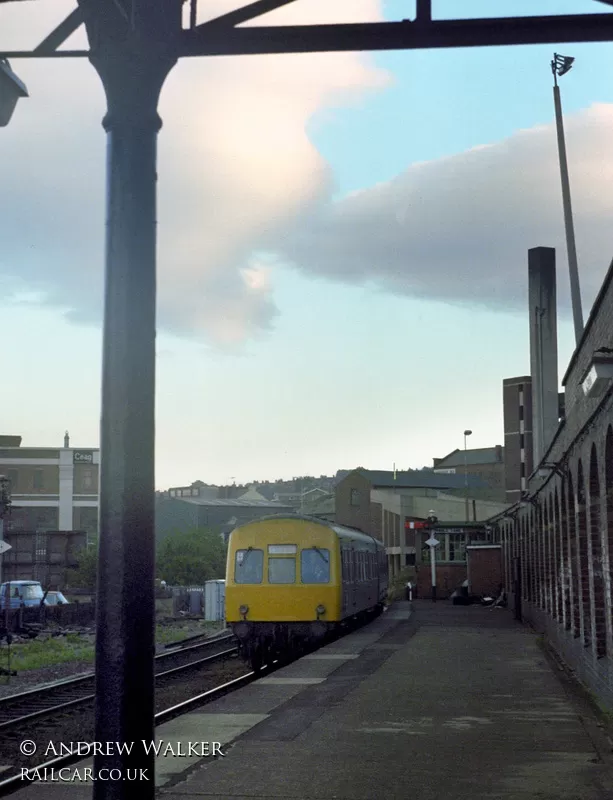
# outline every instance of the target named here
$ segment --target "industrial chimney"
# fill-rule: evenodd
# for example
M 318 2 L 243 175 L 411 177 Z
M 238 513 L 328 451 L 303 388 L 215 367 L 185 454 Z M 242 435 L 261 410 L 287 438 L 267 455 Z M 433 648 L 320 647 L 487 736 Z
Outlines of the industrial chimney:
M 557 327 L 555 253 L 554 248 L 538 247 L 529 250 L 529 300 L 530 322 L 530 347 L 532 390 L 533 458 L 533 467 L 536 469 L 543 458 L 556 433 L 559 421 Z
M 69 448 L 69 432 L 67 431 L 65 432 L 64 441 L 64 448 Z

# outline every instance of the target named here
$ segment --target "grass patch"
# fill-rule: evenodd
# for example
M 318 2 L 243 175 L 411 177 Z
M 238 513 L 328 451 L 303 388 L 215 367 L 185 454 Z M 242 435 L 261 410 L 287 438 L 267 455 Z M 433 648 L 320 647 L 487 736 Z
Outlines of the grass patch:
M 10 646 L 10 669 L 23 672 L 70 662 L 85 662 L 93 665 L 95 654 L 95 643 L 77 634 L 69 634 L 59 637 L 53 637 L 42 640 L 33 639 L 26 642 L 15 643 Z M 223 623 L 198 621 L 196 624 L 156 625 L 156 644 L 170 644 L 200 633 L 210 635 L 223 629 Z M 0 667 L 8 668 L 9 650 L 4 642 L 0 649 Z
M 10 648 L 10 667 L 18 672 L 33 670 L 73 661 L 94 662 L 94 644 L 76 634 L 70 634 L 63 637 L 55 637 L 42 641 L 32 640 L 28 642 L 12 644 Z M 8 667 L 8 648 L 5 644 L 0 651 L 0 666 Z

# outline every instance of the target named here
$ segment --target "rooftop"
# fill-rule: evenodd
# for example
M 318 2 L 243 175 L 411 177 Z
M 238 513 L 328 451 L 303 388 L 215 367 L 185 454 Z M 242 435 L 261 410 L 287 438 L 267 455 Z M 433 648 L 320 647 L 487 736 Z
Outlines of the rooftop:
M 268 508 L 281 510 L 285 510 L 291 508 L 275 501 L 261 500 L 249 500 L 234 498 L 224 499 L 194 496 L 190 497 L 183 497 L 169 498 L 178 502 L 189 503 L 202 506 L 229 507 L 249 507 Z
M 463 466 L 466 460 L 466 465 L 481 465 L 503 463 L 504 459 L 504 448 L 500 445 L 492 447 L 462 450 L 457 448 L 442 459 L 434 459 L 434 469 L 450 468 L 457 466 Z
M 437 474 L 430 471 L 424 471 L 418 470 L 410 472 L 371 470 L 361 469 L 355 470 L 365 476 L 374 487 L 397 488 L 429 488 L 436 489 L 463 488 L 465 484 L 465 475 L 445 474 Z M 487 488 L 487 484 L 478 477 L 468 475 L 467 484 L 469 488 Z

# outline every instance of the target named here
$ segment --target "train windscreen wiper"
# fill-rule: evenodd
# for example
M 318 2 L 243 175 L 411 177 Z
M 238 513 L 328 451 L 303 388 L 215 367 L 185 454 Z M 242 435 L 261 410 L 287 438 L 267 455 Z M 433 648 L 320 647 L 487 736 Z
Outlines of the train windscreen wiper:
M 328 564 L 328 561 L 326 557 L 323 553 L 317 546 L 313 546 L 312 549 L 316 551 L 320 556 L 324 562 L 324 563 Z

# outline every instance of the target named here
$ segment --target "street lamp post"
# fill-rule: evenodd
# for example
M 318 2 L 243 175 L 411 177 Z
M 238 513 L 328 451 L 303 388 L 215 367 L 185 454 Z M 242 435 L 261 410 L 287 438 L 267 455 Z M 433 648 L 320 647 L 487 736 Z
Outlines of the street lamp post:
M 583 320 L 576 248 L 571 201 L 567 158 L 564 133 L 560 92 L 556 77 L 566 74 L 572 67 L 575 58 L 558 55 L 554 53 L 554 58 L 551 63 L 552 72 L 554 77 L 554 85 L 553 89 L 559 159 L 561 178 L 564 219 L 570 278 L 571 297 L 576 344 L 578 344 L 583 332 Z
M 469 509 L 468 486 L 467 458 L 467 437 L 471 435 L 472 431 L 468 429 L 464 431 L 464 479 L 465 501 L 465 514 L 466 522 L 470 521 L 469 520 Z
M 430 536 L 426 543 L 430 548 L 431 579 L 432 595 L 432 601 L 436 603 L 436 548 L 440 542 L 434 537 L 434 532 L 430 529 Z M 431 529 L 436 524 L 438 520 L 433 510 L 430 510 L 427 520 L 428 525 Z

